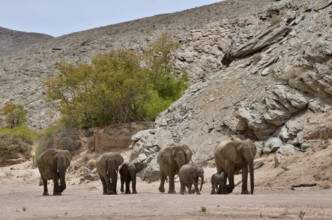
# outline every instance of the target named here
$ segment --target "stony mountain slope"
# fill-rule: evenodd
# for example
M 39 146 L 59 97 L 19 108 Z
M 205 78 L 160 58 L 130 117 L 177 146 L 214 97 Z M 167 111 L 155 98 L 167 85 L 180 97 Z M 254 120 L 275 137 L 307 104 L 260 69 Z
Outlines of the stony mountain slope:
M 39 129 L 47 126 L 52 120 L 49 110 L 50 106 L 44 103 L 43 96 L 42 81 L 48 76 L 56 74 L 55 69 L 55 64 L 61 61 L 77 63 L 84 63 L 89 62 L 92 56 L 98 53 L 106 52 L 114 48 L 132 48 L 137 50 L 141 50 L 156 37 L 165 32 L 170 34 L 180 41 L 185 40 L 190 36 L 191 30 L 202 28 L 212 22 L 217 22 L 224 19 L 237 17 L 237 14 L 244 16 L 252 13 L 256 13 L 258 9 L 249 5 L 243 1 L 232 1 L 228 2 L 223 2 L 207 6 L 172 14 L 166 14 L 119 24 L 94 29 L 58 37 L 44 43 L 37 44 L 26 50 L 9 57 L 0 58 L 0 92 L 2 95 L 0 102 L 0 106 L 11 100 L 25 105 L 29 111 L 29 124 L 35 129 Z M 252 3 L 263 5 L 269 3 L 257 0 L 253 0 Z M 196 74 L 195 72 L 188 73 L 194 78 Z
M 332 133 L 330 129 L 331 125 L 332 69 L 332 41 L 331 23 L 332 0 L 252 0 L 242 1 L 231 0 L 174 14 L 168 14 L 66 35 L 34 46 L 14 56 L 0 59 L 0 91 L 2 95 L 1 105 L 10 100 L 21 103 L 29 108 L 29 124 L 36 129 L 47 126 L 53 120 L 48 112 L 49 108 L 43 101 L 42 79 L 55 73 L 55 64 L 62 60 L 79 63 L 87 63 L 94 54 L 107 51 L 112 48 L 127 47 L 140 50 L 162 32 L 167 32 L 180 41 L 181 47 L 174 56 L 177 67 L 187 72 L 191 79 L 192 85 L 181 98 L 157 118 L 155 129 L 138 132 L 134 137 L 132 157 L 151 163 L 144 174 L 144 178 L 150 178 L 155 168 L 155 151 L 172 142 L 181 142 L 189 145 L 194 152 L 194 161 L 200 163 L 210 163 L 213 157 L 213 150 L 220 140 L 232 136 L 236 138 L 250 138 L 255 140 L 261 156 L 257 160 L 268 165 L 262 169 L 274 168 L 266 178 L 257 182 L 266 186 L 274 186 L 305 181 L 316 182 L 322 187 L 330 187 L 332 168 L 330 161 L 332 156 L 331 141 Z
M 37 33 L 32 33 L 17 31 L 12 30 L 0 27 L 0 57 L 11 55 L 17 52 L 25 49 L 29 47 L 34 44 L 44 42 L 53 38 L 53 37 L 48 35 Z

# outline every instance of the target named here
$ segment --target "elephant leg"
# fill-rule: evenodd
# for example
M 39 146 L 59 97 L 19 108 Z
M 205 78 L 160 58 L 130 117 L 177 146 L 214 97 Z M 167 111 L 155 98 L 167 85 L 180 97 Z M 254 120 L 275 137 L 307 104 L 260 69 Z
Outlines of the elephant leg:
M 44 190 L 43 195 L 44 196 L 48 196 L 49 195 L 48 190 L 47 183 L 47 179 L 42 179 L 43 183 Z
M 184 195 L 185 193 L 185 184 L 183 183 L 181 183 L 180 190 L 180 194 Z
M 228 193 L 232 193 L 233 190 L 235 186 L 234 181 L 234 169 L 233 166 L 231 170 L 229 170 L 228 175 L 229 185 L 226 185 L 226 190 Z
M 121 185 L 120 191 L 123 193 L 124 191 L 124 186 L 125 180 L 123 176 L 120 177 Z
M 126 189 L 125 194 L 131 194 L 130 187 L 130 180 L 127 180 L 126 183 Z
M 116 191 L 117 187 L 117 177 L 118 179 L 117 175 L 116 175 L 113 182 L 112 181 L 113 190 L 113 194 L 117 194 L 117 189 Z
M 241 194 L 250 194 L 247 187 L 248 173 L 248 166 L 246 163 L 242 168 L 242 190 Z
M 174 176 L 176 175 L 172 174 L 169 176 L 169 189 L 168 193 L 171 194 L 175 194 L 176 193 L 175 189 Z
M 219 194 L 228 194 L 229 192 L 227 191 L 227 187 L 226 183 L 227 183 L 228 176 L 227 172 L 224 172 L 224 179 L 223 179 L 219 190 L 221 193 Z
M 55 196 L 61 195 L 59 184 L 59 178 L 58 177 L 54 177 L 53 180 L 54 183 L 53 194 Z
M 107 184 L 105 178 L 104 178 L 100 176 L 100 179 L 102 183 L 103 187 L 103 193 L 104 195 L 108 194 L 107 189 Z
M 198 180 L 194 182 L 195 191 L 197 195 L 200 195 L 200 192 L 198 186 Z
M 211 194 L 216 194 L 216 189 L 215 191 L 216 187 L 216 184 L 214 183 L 212 183 L 212 187 Z M 218 192 L 218 189 L 217 190 Z
M 215 186 L 217 193 L 218 194 L 222 194 L 223 189 L 222 185 L 223 187 L 223 182 L 219 182 L 221 183 L 216 183 Z
M 188 190 L 188 194 L 192 194 L 193 193 L 192 190 L 192 184 L 188 184 L 187 186 Z
M 165 192 L 164 184 L 166 179 L 166 177 L 161 171 L 161 177 L 159 189 L 160 192 L 163 193 Z
M 132 181 L 132 192 L 133 194 L 137 194 L 136 187 L 136 176 Z

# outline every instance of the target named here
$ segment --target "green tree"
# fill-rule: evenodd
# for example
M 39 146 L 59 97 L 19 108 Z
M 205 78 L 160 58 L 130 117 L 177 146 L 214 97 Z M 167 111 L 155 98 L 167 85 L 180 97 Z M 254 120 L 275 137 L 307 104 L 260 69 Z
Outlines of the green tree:
M 187 79 L 184 74 L 175 72 L 171 62 L 170 55 L 176 44 L 171 41 L 169 37 L 163 36 L 152 44 L 143 56 L 139 56 L 131 51 L 126 49 L 115 51 L 105 54 L 100 54 L 93 58 L 91 64 L 74 65 L 63 62 L 58 65 L 59 74 L 46 80 L 45 85 L 48 101 L 59 100 L 58 110 L 62 113 L 62 119 L 66 125 L 77 127 L 83 127 L 102 126 L 111 123 L 131 122 L 137 120 L 151 120 L 158 114 L 165 109 L 174 101 L 180 97 L 184 89 L 188 86 Z
M 27 111 L 22 105 L 13 103 L 14 102 L 9 102 L 5 104 L 5 105 L 1 110 L 1 114 L 4 115 L 7 127 L 12 128 L 19 126 L 26 122 L 26 117 Z
M 188 87 L 188 78 L 186 74 L 175 70 L 172 61 L 172 52 L 179 48 L 179 43 L 174 41 L 170 36 L 164 33 L 150 45 L 144 54 L 144 59 L 147 64 L 147 66 L 149 77 L 153 86 L 154 90 L 158 91 L 159 96 L 165 99 L 169 98 L 173 101 L 181 96 L 183 91 Z

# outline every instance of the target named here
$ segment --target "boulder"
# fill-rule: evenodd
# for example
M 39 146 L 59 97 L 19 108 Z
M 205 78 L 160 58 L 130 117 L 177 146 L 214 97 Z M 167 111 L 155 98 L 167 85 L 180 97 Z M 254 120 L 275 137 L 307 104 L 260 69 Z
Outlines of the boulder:
M 273 138 L 270 138 L 265 142 L 263 150 L 264 153 L 268 153 L 277 151 L 282 145 L 283 144 L 280 138 L 276 137 L 271 137 Z
M 291 144 L 287 143 L 287 144 L 282 145 L 278 148 L 277 152 L 284 156 L 288 156 L 293 154 L 296 151 L 294 146 Z
M 113 149 L 124 149 L 128 148 L 131 144 L 133 140 L 132 141 L 132 136 L 140 130 L 144 130 L 153 126 L 153 122 L 136 122 L 138 123 L 118 124 L 109 126 L 105 128 L 99 129 L 95 132 L 91 141 L 88 145 L 89 152 L 97 152 L 99 153 L 109 151 Z

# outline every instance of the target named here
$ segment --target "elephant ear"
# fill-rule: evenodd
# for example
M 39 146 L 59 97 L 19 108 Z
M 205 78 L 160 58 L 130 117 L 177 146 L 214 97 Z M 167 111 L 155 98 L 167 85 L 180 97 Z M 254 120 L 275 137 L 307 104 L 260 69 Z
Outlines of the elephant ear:
M 176 146 L 172 146 L 171 151 L 171 155 L 174 159 L 176 157 L 177 153 L 177 151 L 180 149 Z
M 57 150 L 55 149 L 49 149 L 47 150 L 43 153 L 40 155 L 39 160 L 46 164 L 47 166 L 51 167 L 55 167 L 55 157 L 57 153 Z
M 191 174 L 193 178 L 197 178 L 197 175 L 195 169 L 191 168 L 190 171 Z
M 72 159 L 72 155 L 71 154 L 68 150 L 64 150 L 63 152 L 66 158 L 67 166 L 68 168 Z
M 143 170 L 145 166 L 144 164 L 140 162 L 138 162 L 134 163 L 134 164 L 136 168 L 136 173 L 137 173 Z
M 115 157 L 116 161 L 116 165 L 117 167 L 121 165 L 122 163 L 123 165 L 124 159 L 120 154 L 116 154 Z
M 186 157 L 187 161 L 187 163 L 189 163 L 192 157 L 192 152 L 190 148 L 186 145 L 184 144 L 185 145 L 181 145 L 181 147 L 185 152 Z

